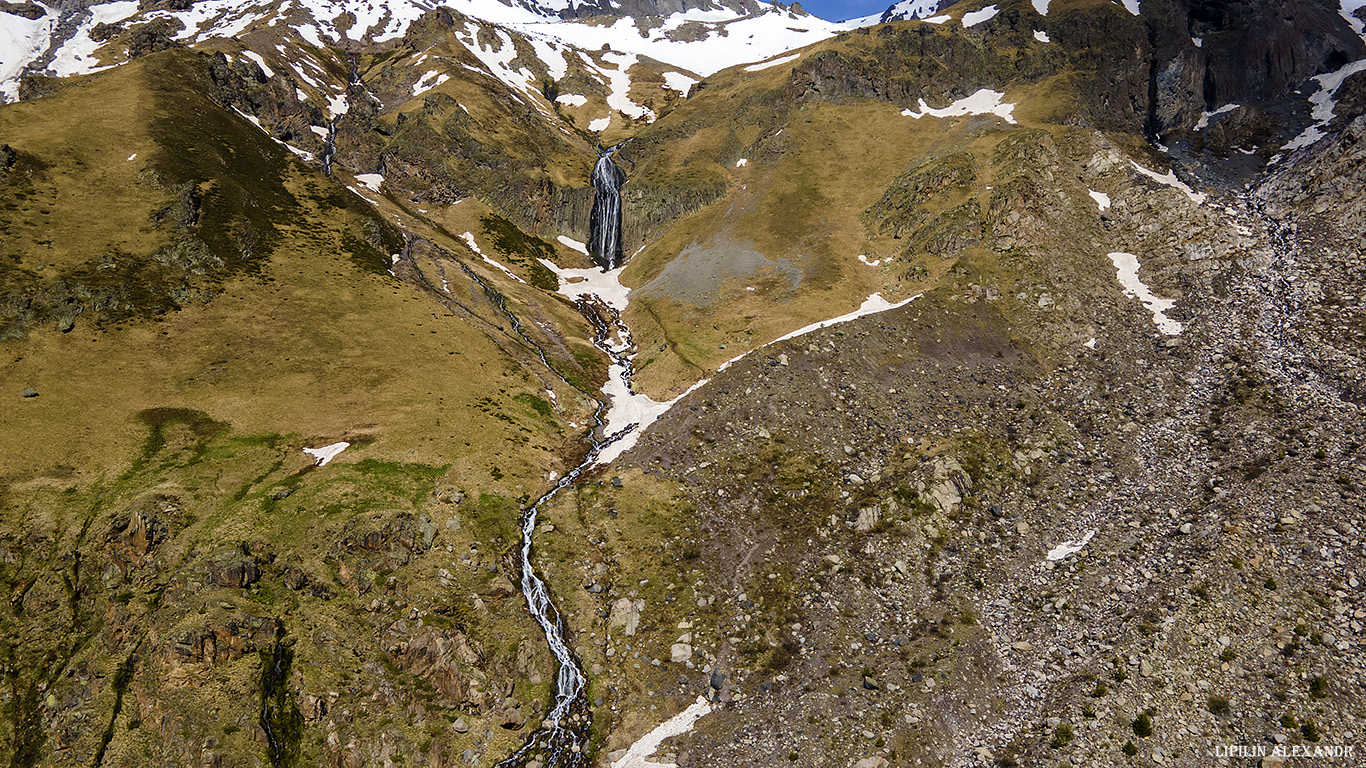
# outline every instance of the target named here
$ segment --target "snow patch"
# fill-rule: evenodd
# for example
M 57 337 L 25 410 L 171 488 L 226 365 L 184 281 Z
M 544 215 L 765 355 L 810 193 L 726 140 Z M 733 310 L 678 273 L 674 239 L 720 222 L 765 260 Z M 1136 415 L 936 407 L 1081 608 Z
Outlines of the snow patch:
M 1059 561 L 1083 549 L 1086 545 L 1090 541 L 1097 531 L 1093 528 L 1085 534 L 1082 539 L 1075 541 L 1067 541 L 1063 542 L 1049 551 L 1046 557 L 1047 561 Z
M 941 109 L 930 108 L 923 98 L 919 100 L 920 112 L 914 112 L 910 109 L 904 109 L 900 114 L 917 119 L 927 116 L 941 118 L 971 115 L 981 115 L 994 114 L 1012 124 L 1016 124 L 1012 111 L 1017 105 L 1013 103 L 1002 103 L 1003 93 L 985 89 L 981 89 L 971 95 L 960 99 Z
M 1123 5 L 1131 14 L 1136 16 L 1140 15 L 1140 4 L 1139 0 L 1122 0 Z
M 1042 16 L 1047 16 L 1050 0 L 1032 0 L 1033 8 Z
M 449 80 L 449 75 L 432 70 L 425 73 L 418 81 L 414 83 L 412 90 L 412 96 L 416 97 L 436 87 Z
M 689 94 L 692 86 L 696 84 L 698 80 L 678 72 L 670 71 L 662 72 L 665 87 L 676 91 L 685 97 Z
M 772 60 L 744 67 L 744 70 L 748 72 L 756 72 L 796 60 L 800 58 L 800 54 L 792 54 Z
M 18 78 L 22 71 L 48 48 L 51 32 L 58 16 L 54 8 L 38 3 L 47 13 L 39 19 L 31 20 L 16 15 L 8 14 L 3 15 L 4 23 L 0 24 L 0 103 L 16 101 L 18 97 Z
M 1050 44 L 1051 40 L 1047 32 L 1037 30 L 1032 33 L 1034 37 L 1037 41 Z
M 939 15 L 927 18 L 923 20 L 927 23 L 936 24 L 942 24 L 953 19 L 950 15 Z
M 384 177 L 380 174 L 356 174 L 355 179 L 373 192 L 379 193 L 382 185 L 384 181 Z
M 1097 338 L 1093 337 L 1083 344 L 1083 346 L 1089 349 L 1095 349 L 1097 342 Z
M 968 28 L 984 22 L 994 17 L 999 11 L 996 5 L 992 4 L 976 11 L 972 11 L 964 14 L 961 22 L 963 27 Z
M 1346 65 L 1334 72 L 1316 76 L 1319 88 L 1309 99 L 1312 106 L 1311 116 L 1315 123 L 1307 128 L 1298 136 L 1282 147 L 1282 150 L 1291 151 L 1311 145 L 1326 135 L 1325 130 L 1334 117 L 1337 104 L 1335 99 L 1336 93 L 1346 78 L 1358 72 L 1366 71 L 1366 58 Z
M 607 102 L 609 107 L 633 119 L 642 119 L 652 123 L 656 117 L 654 112 L 648 108 L 636 103 L 629 98 L 629 93 L 632 83 L 628 70 L 638 62 L 638 56 L 634 54 L 623 54 L 608 52 L 602 54 L 602 58 L 617 65 L 616 70 L 599 68 L 599 72 L 609 79 L 611 89 L 607 96 Z
M 1163 334 L 1172 336 L 1179 335 L 1183 329 L 1183 324 L 1167 317 L 1165 311 L 1175 307 L 1175 301 L 1157 297 L 1138 277 L 1139 263 L 1137 256 L 1124 252 L 1112 252 L 1108 254 L 1117 271 L 1117 277 L 1126 295 L 1139 299 L 1152 314 L 1154 323 Z
M 267 65 L 263 57 L 259 54 L 253 51 L 247 50 L 243 50 L 242 55 L 255 62 L 261 69 L 264 74 L 269 78 L 273 78 L 275 75 L 274 71 Z M 136 7 L 136 2 L 131 3 Z
M 883 298 L 880 293 L 874 292 L 856 310 L 841 316 L 809 325 L 781 337 L 762 346 L 768 346 L 832 326 L 852 321 L 866 316 L 883 312 L 902 307 L 921 297 L 924 294 L 917 294 L 899 302 L 892 303 Z M 745 356 L 741 355 L 722 365 L 718 370 L 722 370 Z
M 1197 193 L 1188 185 L 1178 179 L 1173 171 L 1163 174 L 1159 174 L 1140 165 L 1131 159 L 1131 165 L 1140 173 L 1159 183 L 1179 190 L 1185 193 L 1190 200 L 1198 205 L 1204 203 L 1208 196 L 1203 193 Z
M 903 20 L 919 19 L 934 13 L 939 5 L 939 0 L 901 0 L 882 12 L 863 17 L 848 20 L 843 23 L 848 29 L 852 29 Z
M 562 268 L 547 259 L 538 259 L 542 264 L 553 272 L 559 280 L 558 293 L 572 300 L 596 296 L 606 305 L 619 312 L 624 311 L 628 305 L 630 289 L 621 284 L 619 279 L 624 266 L 611 271 L 605 271 L 597 267 L 584 269 Z M 559 241 L 571 247 L 584 245 L 560 236 Z
M 137 156 L 137 152 L 133 152 L 127 159 L 127 161 L 131 161 L 135 159 Z
M 1200 118 L 1194 126 L 1193 130 L 1199 131 L 1204 129 L 1208 126 L 1210 118 L 1238 109 L 1241 105 L 1234 103 L 1230 103 L 1224 105 L 1213 111 L 1209 111 L 1203 112 Z
M 741 158 L 736 161 L 735 166 L 738 168 L 747 166 L 747 158 Z
M 690 706 L 644 735 L 629 748 L 626 754 L 611 764 L 610 768 L 663 768 L 673 764 L 655 762 L 648 759 L 658 750 L 660 744 L 666 739 L 684 734 L 692 730 L 696 721 L 711 711 L 712 706 L 700 695 L 695 702 Z
M 349 442 L 342 441 L 319 448 L 304 448 L 303 452 L 314 457 L 316 461 L 316 466 L 324 466 L 344 450 L 350 446 Z
M 1090 189 L 1089 194 L 1093 200 L 1097 203 L 1099 210 L 1103 212 L 1107 210 L 1111 207 L 1111 199 L 1107 194 Z
M 538 58 L 546 65 L 549 76 L 552 80 L 557 81 L 565 77 L 568 72 L 568 63 L 563 54 L 549 42 L 537 37 L 528 37 L 529 41 Z
M 585 255 L 589 255 L 585 243 L 561 235 L 557 237 L 558 242 L 573 250 L 577 251 Z
M 526 281 L 510 271 L 508 268 L 488 256 L 481 251 L 472 233 L 467 231 L 461 237 L 468 246 L 475 254 L 480 256 L 483 261 L 500 270 L 507 275 L 518 282 L 525 283 Z
M 339 95 L 328 98 L 328 106 L 329 116 L 334 119 L 346 113 L 349 105 L 347 97 L 344 93 Z
M 556 102 L 568 106 L 575 107 L 582 106 L 587 103 L 587 97 L 579 94 L 562 94 L 556 97 Z
M 1366 5 L 1366 0 L 1341 0 L 1340 7 L 1340 12 L 1342 16 L 1353 29 L 1356 33 L 1366 39 L 1366 24 L 1354 15 L 1356 11 Z
M 610 115 L 591 120 L 588 127 L 591 132 L 600 132 L 607 129 L 610 123 Z
M 874 267 L 878 266 L 882 261 L 882 259 L 874 259 L 872 260 L 868 259 L 866 255 L 862 254 L 858 254 L 857 258 L 861 262 L 866 265 Z
M 138 0 L 123 0 L 119 2 L 108 3 L 91 7 L 91 14 L 57 52 L 48 68 L 58 77 L 88 74 L 108 68 L 113 65 L 101 66 L 94 56 L 95 51 L 105 43 L 91 39 L 90 34 L 93 27 L 101 23 L 118 23 L 138 12 Z

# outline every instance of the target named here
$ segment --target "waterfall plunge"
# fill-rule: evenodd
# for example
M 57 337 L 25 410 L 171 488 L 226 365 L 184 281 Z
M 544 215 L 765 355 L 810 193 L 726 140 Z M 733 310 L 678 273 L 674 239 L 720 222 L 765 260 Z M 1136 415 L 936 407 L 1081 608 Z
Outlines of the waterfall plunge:
M 621 186 L 626 182 L 626 173 L 610 159 L 617 147 L 603 153 L 595 165 L 591 179 L 595 192 L 594 203 L 591 211 L 589 249 L 591 256 L 598 265 L 608 270 L 616 268 L 622 260 L 622 203 L 620 193 Z

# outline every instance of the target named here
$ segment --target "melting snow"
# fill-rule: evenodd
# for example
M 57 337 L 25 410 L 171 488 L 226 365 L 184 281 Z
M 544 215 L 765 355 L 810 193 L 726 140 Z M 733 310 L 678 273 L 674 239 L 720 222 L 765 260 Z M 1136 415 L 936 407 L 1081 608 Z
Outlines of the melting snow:
M 1124 252 L 1112 252 L 1108 255 L 1117 270 L 1117 277 L 1124 290 L 1125 294 L 1139 299 L 1152 314 L 1154 323 L 1163 334 L 1173 336 L 1180 334 L 1184 328 L 1181 323 L 1166 317 L 1165 311 L 1175 306 L 1175 301 L 1159 298 L 1138 278 L 1139 262 L 1136 255 Z
M 124 0 L 91 7 L 91 14 L 57 52 L 48 68 L 57 76 L 63 77 L 93 73 L 113 65 L 101 66 L 94 56 L 95 51 L 104 44 L 93 40 L 89 34 L 95 25 L 102 23 L 116 23 L 134 15 L 138 10 L 138 0 Z
M 868 259 L 866 255 L 862 254 L 858 254 L 857 259 L 864 264 L 874 267 L 878 266 L 883 261 L 880 259 L 874 259 L 872 260 Z
M 692 86 L 696 84 L 698 80 L 678 72 L 668 71 L 662 73 L 665 87 L 669 88 L 678 92 L 686 97 L 689 93 Z
M 432 70 L 427 72 L 413 85 L 412 92 L 414 98 L 449 80 L 449 75 Z
M 744 68 L 746 72 L 756 72 L 796 60 L 800 58 L 800 54 L 790 54 L 792 55 L 783 56 L 779 58 L 757 64 L 751 65 Z
M 133 152 L 127 159 L 127 161 L 131 161 L 135 159 L 137 156 L 137 152 Z
M 766 346 L 807 334 L 817 330 L 844 323 L 866 316 L 902 307 L 919 298 L 923 294 L 917 294 L 899 302 L 892 303 L 883 298 L 880 293 L 872 293 L 856 310 L 841 316 L 809 325 L 781 337 L 762 346 Z M 743 354 L 722 365 L 719 370 L 723 370 L 731 364 L 745 356 Z
M 343 441 L 319 448 L 304 448 L 303 452 L 316 458 L 316 466 L 324 466 L 344 450 L 350 446 L 349 442 Z
M 692 730 L 696 721 L 711 711 L 711 705 L 700 695 L 696 701 L 690 706 L 644 735 L 628 749 L 626 754 L 611 764 L 610 768 L 663 768 L 674 764 L 654 762 L 648 759 L 665 739 L 683 734 Z
M 942 24 L 953 19 L 948 15 L 939 15 L 924 19 L 925 23 L 938 24 Z
M 741 158 L 736 161 L 735 166 L 737 168 L 741 167 L 745 167 L 747 164 L 747 158 Z
M 529 41 L 538 58 L 546 65 L 548 73 L 552 80 L 557 81 L 565 77 L 568 71 L 568 63 L 563 54 L 552 44 L 538 37 L 528 37 Z
M 1159 183 L 1179 190 L 1185 193 L 1190 200 L 1197 204 L 1203 204 L 1207 197 L 1204 193 L 1197 193 L 1189 186 L 1176 177 L 1173 170 L 1165 174 L 1159 174 L 1140 165 L 1131 159 L 1131 164 L 1137 171 Z
M 962 18 L 962 26 L 966 28 L 971 27 L 984 22 L 994 17 L 1000 10 L 993 4 L 976 11 L 972 11 L 964 14 Z
M 275 76 L 274 72 L 266 63 L 262 56 L 254 51 L 244 50 L 242 55 L 252 60 L 260 67 L 262 71 L 269 79 Z
M 556 102 L 568 106 L 576 107 L 581 106 L 587 103 L 587 97 L 579 94 L 561 94 L 556 98 Z
M 1090 189 L 1089 194 L 1097 204 L 1101 212 L 1105 211 L 1109 209 L 1111 205 L 1111 199 L 1107 194 Z
M 610 115 L 591 120 L 588 127 L 591 132 L 600 132 L 607 129 L 610 123 Z
M 624 311 L 628 304 L 629 289 L 620 283 L 619 278 L 624 266 L 611 271 L 604 271 L 598 268 L 576 269 L 561 268 L 547 259 L 538 259 L 541 263 L 558 276 L 560 285 L 557 292 L 572 300 L 595 295 L 608 306 L 619 312 Z M 561 237 L 559 242 L 564 242 L 569 239 Z M 583 244 L 570 240 L 566 245 L 570 243 Z
M 1354 15 L 1356 11 L 1366 5 L 1366 0 L 1341 0 L 1340 7 L 1340 12 L 1342 16 L 1355 31 L 1366 40 L 1366 24 Z
M 560 18 L 560 12 L 569 8 L 569 0 L 547 0 L 523 5 L 491 0 L 449 0 L 446 5 L 463 15 L 500 27 L 493 30 L 503 45 L 497 52 L 486 52 L 472 39 L 466 43 L 495 76 L 530 96 L 537 91 L 535 74 L 524 68 L 514 72 L 508 65 L 517 55 L 506 32 L 520 34 L 556 81 L 567 75 L 566 48 L 600 52 L 608 44 L 617 55 L 645 56 L 695 75 L 708 76 L 724 68 L 767 60 L 831 37 L 852 27 L 794 11 L 774 3 L 760 2 L 754 10 L 690 9 L 666 16 L 663 24 L 641 33 L 632 17 L 624 16 L 609 24 L 589 24 Z M 275 7 L 233 0 L 200 0 L 184 11 L 152 10 L 141 15 L 144 20 L 173 19 L 183 27 L 175 39 L 187 42 L 236 37 L 256 24 L 290 25 L 303 40 L 320 49 L 347 40 L 360 40 L 368 36 L 378 43 L 403 37 L 411 23 L 438 3 L 428 0 L 294 0 Z M 33 22 L 7 18 L 0 30 L 0 91 L 8 95 L 18 84 L 7 82 L 45 49 L 56 14 Z M 701 38 L 688 41 L 669 37 L 686 23 L 702 26 Z M 102 6 L 126 6 L 135 0 L 123 0 Z M 343 31 L 337 27 L 343 18 L 352 21 Z M 502 52 L 496 63 L 484 57 Z M 682 84 L 677 78 L 666 87 Z
M 3 15 L 4 22 L 0 26 L 0 103 L 18 100 L 18 77 L 25 67 L 39 57 L 47 49 L 52 28 L 58 16 L 53 9 L 40 3 L 47 15 L 35 20 L 30 20 L 16 15 L 8 14 Z
M 1017 123 L 1012 114 L 1016 104 L 1012 103 L 1001 103 L 1003 93 L 985 89 L 981 89 L 971 95 L 958 100 L 943 109 L 930 108 L 923 98 L 919 100 L 920 112 L 916 113 L 909 109 L 904 109 L 900 114 L 918 119 L 927 115 L 939 118 L 973 115 L 995 114 L 1012 124 Z
M 1194 45 L 1198 48 L 1201 48 L 1203 43 L 1203 38 L 1196 37 L 1192 37 L 1191 40 Z
M 573 250 L 577 251 L 585 255 L 588 255 L 586 244 L 562 235 L 557 237 L 558 242 Z
M 1047 557 L 1047 561 L 1056 561 L 1061 560 L 1082 549 L 1086 546 L 1095 534 L 1097 530 L 1092 529 L 1085 534 L 1082 539 L 1075 541 L 1067 541 L 1063 542 L 1048 552 Z
M 616 69 L 597 69 L 609 80 L 611 89 L 607 96 L 607 104 L 613 109 L 633 119 L 644 119 L 651 123 L 655 118 L 654 112 L 648 108 L 636 103 L 628 97 L 632 82 L 628 70 L 637 63 L 638 57 L 634 54 L 621 54 L 608 52 L 602 54 L 602 58 L 617 65 Z
M 1095 349 L 1097 342 L 1097 338 L 1093 337 L 1086 342 L 1082 345 L 1089 349 Z
M 1050 0 L 1032 0 L 1033 6 L 1038 13 L 1043 16 L 1047 16 Z
M 347 112 L 348 108 L 348 102 L 346 94 L 341 94 L 328 99 L 328 106 L 329 116 L 333 118 L 339 117 Z
M 380 192 L 381 186 L 384 181 L 384 177 L 380 174 L 357 174 L 355 177 L 357 181 L 374 192 Z
M 471 250 L 478 255 L 487 263 L 503 272 L 513 279 L 522 283 L 527 282 L 513 273 L 503 265 L 483 253 L 477 244 L 472 232 L 466 231 L 461 237 Z
M 1037 30 L 1032 33 L 1035 39 L 1040 42 L 1047 43 L 1052 42 L 1049 36 L 1046 32 Z
M 1345 66 L 1334 72 L 1316 76 L 1314 79 L 1319 83 L 1319 90 L 1309 97 L 1312 108 L 1311 117 L 1316 123 L 1308 127 L 1297 137 L 1282 147 L 1283 150 L 1294 150 L 1311 145 L 1325 135 L 1324 130 L 1334 117 L 1337 103 L 1334 98 L 1338 89 L 1349 75 L 1366 70 L 1366 59 L 1362 59 Z
M 1123 6 L 1133 15 L 1138 16 L 1140 12 L 1139 0 L 1122 0 Z
M 1209 126 L 1209 118 L 1235 110 L 1241 106 L 1235 103 L 1230 103 L 1220 107 L 1213 111 L 1202 112 L 1201 117 L 1194 126 L 1193 130 L 1199 131 Z
M 594 463 L 600 466 L 606 465 L 634 445 L 643 431 L 681 399 L 708 382 L 710 378 L 697 381 L 682 393 L 668 401 L 657 401 L 642 393 L 632 392 L 627 381 L 625 367 L 618 362 L 609 367 L 607 380 L 601 389 L 610 404 L 603 425 L 604 435 L 616 435 L 626 430 L 631 430 L 599 453 Z M 594 296 L 619 313 L 628 307 L 630 289 L 622 285 L 619 278 L 625 266 L 607 272 L 599 268 L 565 269 L 546 259 L 538 260 L 555 274 L 559 281 L 558 293 L 572 300 Z M 917 298 L 920 294 L 896 303 L 888 302 L 877 292 L 867 298 L 858 309 L 840 317 L 814 323 L 777 339 L 756 349 L 761 348 L 823 328 L 903 306 Z M 718 366 L 718 373 L 746 356 L 750 352 L 745 352 Z M 617 351 L 626 351 L 630 346 L 629 339 L 618 339 L 614 346 Z M 652 746 L 641 758 L 653 753 Z M 468 242 L 473 238 L 467 233 Z

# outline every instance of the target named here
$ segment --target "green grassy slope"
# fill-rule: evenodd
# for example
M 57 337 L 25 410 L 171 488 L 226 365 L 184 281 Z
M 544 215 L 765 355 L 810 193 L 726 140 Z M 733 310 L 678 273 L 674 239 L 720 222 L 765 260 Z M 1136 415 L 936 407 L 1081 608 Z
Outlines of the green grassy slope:
M 592 401 L 546 368 L 512 328 L 507 312 L 519 313 L 558 371 L 589 391 L 600 364 L 586 349 L 576 312 L 542 287 L 516 285 L 501 308 L 461 264 L 499 291 L 504 281 L 440 227 L 427 226 L 410 247 L 379 210 L 301 163 L 264 132 L 215 102 L 196 54 L 171 52 L 144 58 L 41 99 L 0 109 L 0 135 L 17 157 L 0 186 L 11 234 L 3 244 L 6 340 L 0 343 L 0 380 L 7 382 L 0 438 L 0 578 L 11 598 L 2 618 L 6 701 L 0 745 L 18 764 L 120 764 L 189 759 L 212 737 L 223 755 L 265 755 L 260 698 L 276 647 L 293 648 L 292 679 L 266 716 L 297 765 L 317 764 L 340 754 L 320 730 L 299 731 L 328 708 L 367 700 L 370 714 L 340 739 L 370 743 L 378 733 L 433 754 L 507 750 L 522 737 L 521 725 L 499 727 L 500 718 L 534 721 L 552 669 L 513 584 L 518 509 L 574 458 Z M 533 272 L 535 241 L 486 210 L 470 226 L 488 253 Z M 323 468 L 300 450 L 343 440 L 353 445 Z M 514 689 L 523 707 L 504 706 Z M 449 727 L 464 717 L 468 733 Z

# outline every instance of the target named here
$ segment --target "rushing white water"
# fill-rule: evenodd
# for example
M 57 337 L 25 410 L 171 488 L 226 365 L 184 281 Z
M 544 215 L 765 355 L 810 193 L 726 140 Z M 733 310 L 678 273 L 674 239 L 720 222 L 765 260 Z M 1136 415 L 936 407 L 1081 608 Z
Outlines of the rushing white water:
M 626 181 L 626 174 L 611 160 L 618 147 L 603 152 L 593 170 L 591 180 L 595 190 L 594 204 L 591 212 L 589 250 L 595 261 L 605 269 L 611 270 L 618 266 L 622 257 L 622 206 L 620 188 Z

